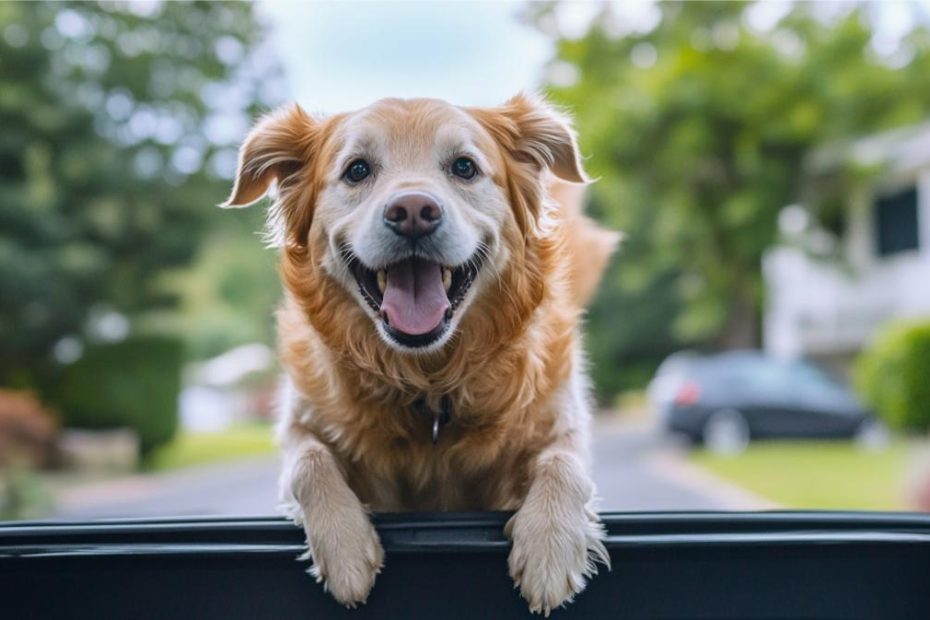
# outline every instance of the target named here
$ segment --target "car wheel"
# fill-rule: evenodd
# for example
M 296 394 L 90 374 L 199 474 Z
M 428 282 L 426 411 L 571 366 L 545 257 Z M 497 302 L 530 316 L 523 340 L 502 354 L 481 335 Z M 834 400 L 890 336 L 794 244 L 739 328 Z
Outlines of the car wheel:
M 890 433 L 887 427 L 880 421 L 873 419 L 867 419 L 859 425 L 855 435 L 855 440 L 858 446 L 866 450 L 879 450 L 887 447 L 890 441 Z
M 703 426 L 702 439 L 706 448 L 712 452 L 720 454 L 736 454 L 742 452 L 748 447 L 751 437 L 750 427 L 745 417 L 738 411 L 731 408 L 714 412 L 708 417 Z

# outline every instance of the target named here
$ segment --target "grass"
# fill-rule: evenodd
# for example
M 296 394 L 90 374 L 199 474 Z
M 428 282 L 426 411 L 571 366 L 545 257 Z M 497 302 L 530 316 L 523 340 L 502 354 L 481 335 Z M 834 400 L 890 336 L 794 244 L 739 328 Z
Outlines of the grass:
M 907 508 L 905 501 L 905 476 L 912 459 L 913 445 L 898 439 L 882 450 L 866 451 L 849 442 L 774 442 L 754 444 L 744 453 L 733 456 L 716 455 L 703 450 L 693 453 L 693 461 L 718 476 L 750 490 L 789 509 L 832 509 L 903 510 Z
M 162 471 L 222 461 L 273 453 L 275 449 L 272 438 L 272 426 L 259 424 L 238 425 L 219 433 L 182 433 L 170 443 L 155 450 L 143 463 L 143 469 L 150 471 Z

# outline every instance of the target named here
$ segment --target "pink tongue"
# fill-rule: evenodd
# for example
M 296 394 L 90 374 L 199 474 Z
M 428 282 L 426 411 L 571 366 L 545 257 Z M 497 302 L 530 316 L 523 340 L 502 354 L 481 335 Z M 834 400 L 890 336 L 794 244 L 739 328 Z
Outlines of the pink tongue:
M 386 315 L 391 328 L 410 335 L 421 335 L 431 332 L 439 326 L 450 304 L 443 285 L 441 268 L 438 264 L 417 259 L 410 259 L 389 268 L 387 272 L 387 283 L 381 308 Z

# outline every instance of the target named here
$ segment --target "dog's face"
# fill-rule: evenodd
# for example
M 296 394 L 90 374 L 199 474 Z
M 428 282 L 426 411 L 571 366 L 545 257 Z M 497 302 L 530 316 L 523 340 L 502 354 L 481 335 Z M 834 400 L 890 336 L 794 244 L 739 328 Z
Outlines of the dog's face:
M 569 181 L 584 181 L 573 135 L 567 123 L 544 103 L 519 96 L 497 109 L 464 109 L 434 100 L 384 100 L 362 110 L 324 120 L 313 120 L 297 107 L 267 118 L 254 129 L 241 150 L 237 183 L 226 206 L 244 206 L 263 196 L 272 180 L 278 180 L 279 192 L 273 223 L 287 243 L 314 247 L 320 269 L 346 289 L 371 319 L 373 328 L 388 345 L 404 352 L 435 351 L 447 342 L 475 299 L 493 284 L 528 235 L 538 234 L 547 169 Z
M 460 317 L 491 272 L 502 267 L 508 257 L 499 237 L 509 210 L 505 192 L 491 177 L 500 165 L 492 140 L 472 116 L 452 106 L 423 102 L 418 105 L 396 101 L 383 101 L 345 119 L 338 131 L 338 148 L 325 171 L 327 182 L 318 197 L 315 216 L 326 230 L 330 251 L 324 268 L 355 294 L 360 304 L 369 309 L 376 328 L 390 345 L 410 349 L 427 349 L 440 346 L 448 339 Z

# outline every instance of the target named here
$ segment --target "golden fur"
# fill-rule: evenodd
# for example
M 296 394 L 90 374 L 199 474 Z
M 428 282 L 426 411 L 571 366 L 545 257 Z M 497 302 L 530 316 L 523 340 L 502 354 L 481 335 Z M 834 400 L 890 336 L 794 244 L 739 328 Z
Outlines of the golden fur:
M 510 568 L 533 609 L 547 612 L 583 588 L 583 575 L 592 573 L 591 559 L 606 560 L 589 507 L 593 488 L 582 473 L 576 486 L 565 483 L 585 461 L 586 411 L 568 414 L 564 403 L 585 386 L 567 388 L 581 378 L 578 321 L 617 239 L 594 226 L 581 212 L 583 174 L 572 135 L 563 119 L 542 102 L 521 96 L 498 108 L 463 110 L 482 127 L 477 139 L 493 164 L 493 180 L 511 206 L 499 235 L 509 257 L 501 270 L 476 292 L 450 341 L 435 351 L 416 355 L 390 346 L 373 330 L 371 317 L 346 287 L 323 268 L 333 248 L 328 230 L 314 219 L 314 210 L 340 145 L 340 127 L 349 115 L 314 120 L 296 107 L 265 119 L 242 147 L 239 176 L 228 205 L 244 205 L 264 196 L 272 179 L 279 180 L 278 198 L 271 217 L 282 239 L 281 274 L 287 294 L 277 316 L 280 357 L 293 388 L 280 430 L 285 457 L 282 493 L 292 516 L 305 525 L 318 576 L 347 605 L 363 599 L 382 561 L 376 535 L 359 522 L 358 527 L 374 537 L 363 552 L 367 559 L 339 577 L 336 560 L 327 558 L 325 537 L 313 531 L 310 504 L 336 502 L 349 522 L 357 516 L 356 504 L 375 510 L 519 510 L 536 484 L 545 492 L 544 463 L 553 463 L 552 493 L 578 487 L 582 536 L 576 544 L 583 556 L 561 584 L 547 585 L 545 574 L 529 586 L 515 546 Z M 388 101 L 375 104 L 374 122 L 399 132 L 422 133 L 425 142 L 451 106 L 432 100 Z M 433 445 L 430 423 L 414 404 L 421 399 L 435 412 L 444 396 L 451 401 L 452 417 Z M 525 530 L 550 526 L 537 519 L 527 518 Z M 373 569 L 367 583 L 359 574 Z M 549 554 L 571 553 L 552 548 Z

